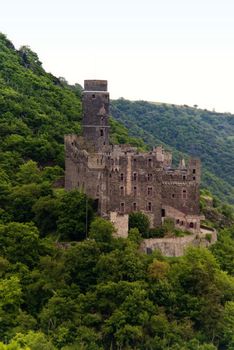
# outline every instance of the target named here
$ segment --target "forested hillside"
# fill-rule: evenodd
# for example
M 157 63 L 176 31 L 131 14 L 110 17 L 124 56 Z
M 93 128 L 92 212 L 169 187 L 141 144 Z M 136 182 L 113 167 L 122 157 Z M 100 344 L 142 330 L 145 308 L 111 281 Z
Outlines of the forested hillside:
M 61 185 L 64 169 L 63 135 L 70 132 L 80 133 L 81 110 L 80 85 L 69 86 L 63 78 L 59 79 L 45 72 L 36 54 L 26 47 L 16 50 L 12 44 L 4 35 L 0 35 L 0 350 L 149 350 L 232 350 L 234 346 L 234 233 L 233 225 L 234 219 L 231 208 L 218 201 L 207 191 L 202 192 L 201 207 L 207 218 L 206 223 L 219 231 L 219 240 L 210 250 L 194 248 L 189 249 L 183 258 L 165 258 L 158 252 L 148 255 L 141 253 L 139 247 L 142 237 L 136 227 L 130 230 L 128 239 L 113 238 L 114 229 L 111 223 L 97 216 L 91 199 L 76 190 L 65 192 Z M 144 142 L 128 135 L 128 130 L 115 120 L 111 120 L 112 138 L 114 142 L 127 142 L 144 149 Z
M 124 99 L 120 99 L 112 102 L 112 114 L 114 118 L 124 124 L 132 135 L 139 135 L 145 142 L 151 146 L 155 144 L 164 144 L 175 152 L 176 156 L 178 151 L 188 155 L 201 157 L 203 169 L 203 186 L 210 188 L 212 192 L 219 196 L 223 200 L 227 200 L 233 204 L 234 200 L 234 115 L 217 113 L 186 106 L 180 106 L 164 104 L 156 104 L 143 101 L 132 102 Z

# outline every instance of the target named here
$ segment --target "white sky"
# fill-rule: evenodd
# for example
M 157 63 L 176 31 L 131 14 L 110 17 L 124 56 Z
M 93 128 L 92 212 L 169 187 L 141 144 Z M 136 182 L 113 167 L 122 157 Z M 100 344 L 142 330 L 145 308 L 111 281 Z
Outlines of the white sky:
M 234 112 L 234 0 L 96 0 L 0 0 L 0 31 L 7 35 L 17 48 L 23 45 L 29 45 L 39 56 L 45 69 L 57 76 L 63 76 L 71 83 L 77 82 L 83 84 L 83 79 L 107 79 L 109 83 L 109 90 L 112 98 L 124 97 L 132 100 L 141 99 L 152 101 L 192 105 L 196 104 L 200 107 L 226 112 Z

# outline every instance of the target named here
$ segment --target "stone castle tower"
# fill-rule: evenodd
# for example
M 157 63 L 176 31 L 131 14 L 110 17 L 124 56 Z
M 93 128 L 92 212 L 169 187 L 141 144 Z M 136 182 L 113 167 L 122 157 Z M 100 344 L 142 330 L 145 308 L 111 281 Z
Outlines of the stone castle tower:
M 200 232 L 199 192 L 201 168 L 199 159 L 190 159 L 187 166 L 183 159 L 177 168 L 172 167 L 172 155 L 161 147 L 157 147 L 149 152 L 139 152 L 137 148 L 126 145 L 111 145 L 109 139 L 109 94 L 107 90 L 107 81 L 101 80 L 86 80 L 84 84 L 83 101 L 83 136 L 71 135 L 65 135 L 65 186 L 67 190 L 77 188 L 96 200 L 99 214 L 103 217 L 108 218 L 117 226 L 119 236 L 127 236 L 128 226 L 128 214 L 135 211 L 140 211 L 148 215 L 152 227 L 160 226 L 166 217 L 172 218 L 178 227 L 195 232 Z

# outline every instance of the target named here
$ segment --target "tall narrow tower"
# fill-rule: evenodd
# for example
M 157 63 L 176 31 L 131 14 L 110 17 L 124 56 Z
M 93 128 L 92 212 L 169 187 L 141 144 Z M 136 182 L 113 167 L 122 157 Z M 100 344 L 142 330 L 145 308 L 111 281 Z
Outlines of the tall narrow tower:
M 107 80 L 84 80 L 83 105 L 83 135 L 86 141 L 97 151 L 102 150 L 107 145 L 109 145 L 109 127 L 108 123 L 109 113 L 109 94 L 107 91 Z

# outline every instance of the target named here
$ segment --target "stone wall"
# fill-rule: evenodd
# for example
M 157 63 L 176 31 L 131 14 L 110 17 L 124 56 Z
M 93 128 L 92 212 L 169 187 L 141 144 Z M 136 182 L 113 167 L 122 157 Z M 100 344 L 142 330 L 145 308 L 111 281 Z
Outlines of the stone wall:
M 198 235 L 199 234 L 192 234 L 184 237 L 162 238 L 156 238 L 146 239 L 141 242 L 140 250 L 150 255 L 154 250 L 160 250 L 163 255 L 167 256 L 176 257 L 184 255 L 186 249 L 190 246 L 203 247 L 207 247 L 214 243 L 217 239 L 217 234 L 215 230 L 210 230 L 209 232 L 211 240 L 207 240 L 206 236 L 207 232 L 202 233 Z
M 110 220 L 113 224 L 115 227 L 117 231 L 115 235 L 115 237 L 119 237 L 126 238 L 128 237 L 128 222 L 129 216 L 126 214 L 119 214 L 116 212 L 110 212 Z

